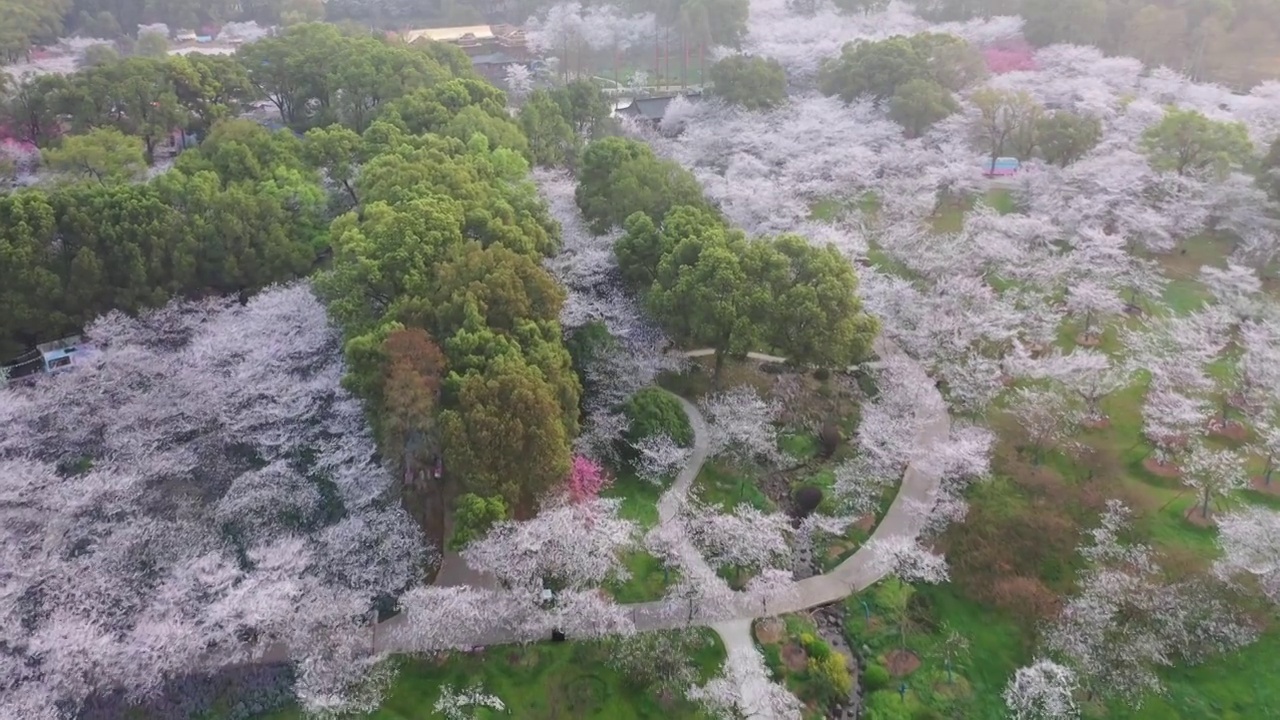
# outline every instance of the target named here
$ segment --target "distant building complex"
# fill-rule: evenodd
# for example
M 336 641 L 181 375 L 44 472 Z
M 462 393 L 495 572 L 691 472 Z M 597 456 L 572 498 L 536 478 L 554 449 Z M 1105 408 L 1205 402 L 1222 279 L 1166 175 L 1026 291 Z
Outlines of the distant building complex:
M 460 48 L 470 57 L 477 72 L 491 82 L 498 84 L 504 79 L 508 68 L 515 64 L 530 65 L 536 60 L 528 50 L 523 29 L 510 25 L 479 25 L 442 28 L 425 28 L 389 33 L 389 35 L 409 43 L 425 40 L 452 44 Z

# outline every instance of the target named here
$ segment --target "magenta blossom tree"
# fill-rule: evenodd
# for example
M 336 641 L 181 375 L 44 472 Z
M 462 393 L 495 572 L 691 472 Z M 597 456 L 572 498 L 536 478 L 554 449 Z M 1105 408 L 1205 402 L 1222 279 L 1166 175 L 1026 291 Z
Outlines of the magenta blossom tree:
M 1037 69 L 1033 48 L 1022 39 L 1003 42 L 986 48 L 982 52 L 988 71 L 992 74 L 1000 74 L 1017 71 L 1029 71 Z
M 572 502 L 579 503 L 590 501 L 596 499 L 603 488 L 608 484 L 609 480 L 602 467 L 592 459 L 578 455 L 573 458 L 569 475 L 566 481 L 566 489 Z

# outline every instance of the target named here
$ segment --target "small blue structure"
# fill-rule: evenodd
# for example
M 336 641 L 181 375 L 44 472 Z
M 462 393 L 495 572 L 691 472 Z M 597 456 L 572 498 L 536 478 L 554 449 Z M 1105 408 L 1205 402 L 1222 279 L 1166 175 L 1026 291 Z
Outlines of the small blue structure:
M 1005 177 L 1015 175 L 1018 171 L 1020 167 L 1020 161 L 1014 157 L 999 157 L 988 163 L 983 173 L 989 177 Z
M 58 340 L 36 346 L 41 355 L 43 363 L 43 368 L 46 373 L 51 373 L 66 369 L 87 359 L 95 352 L 92 346 L 83 343 L 79 335 Z

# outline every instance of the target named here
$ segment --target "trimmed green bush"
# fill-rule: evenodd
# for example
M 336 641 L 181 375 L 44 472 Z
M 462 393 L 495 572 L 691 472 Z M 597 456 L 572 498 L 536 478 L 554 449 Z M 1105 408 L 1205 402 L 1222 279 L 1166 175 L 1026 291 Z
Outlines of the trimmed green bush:
M 693 430 L 682 407 L 677 399 L 665 391 L 655 388 L 647 388 L 636 393 L 624 405 L 623 412 L 630 422 L 630 426 L 625 436 L 627 443 L 633 444 L 645 438 L 662 434 L 666 434 L 681 447 L 690 447 L 693 442 Z
M 862 674 L 862 685 L 867 692 L 872 693 L 887 688 L 890 681 L 890 677 L 889 673 L 885 667 L 877 663 L 871 663 L 865 669 Z
M 887 690 L 882 690 L 870 694 L 866 699 L 863 716 L 864 720 L 913 720 L 911 711 L 898 693 Z

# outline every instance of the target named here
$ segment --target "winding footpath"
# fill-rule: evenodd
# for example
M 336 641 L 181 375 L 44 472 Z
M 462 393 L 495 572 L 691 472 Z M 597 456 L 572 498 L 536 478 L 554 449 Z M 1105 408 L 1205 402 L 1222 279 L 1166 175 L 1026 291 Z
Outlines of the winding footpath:
M 831 571 L 798 581 L 789 596 L 769 601 L 766 607 L 744 593 L 735 593 L 727 607 L 691 608 L 688 613 L 661 601 L 623 605 L 638 631 L 704 626 L 714 629 L 722 637 L 730 663 L 738 663 L 735 676 L 756 679 L 769 677 L 750 633 L 753 619 L 798 612 L 833 603 L 862 590 L 883 578 L 887 571 L 884 564 L 875 562 L 874 550 L 865 545 Z M 929 500 L 939 488 L 941 476 L 922 460 L 949 437 L 950 421 L 939 393 L 922 368 L 891 341 L 880 336 L 873 347 L 882 362 L 891 357 L 905 361 L 926 389 L 922 397 L 912 461 L 908 463 L 897 496 L 871 535 L 871 540 L 898 536 L 917 537 L 926 519 L 910 509 L 913 504 Z M 660 499 L 657 506 L 660 525 L 674 522 L 710 452 L 709 428 L 697 407 L 684 398 L 678 398 L 695 431 L 694 447 L 684 468 Z M 403 613 L 376 625 L 372 643 L 374 651 L 391 653 L 420 652 L 435 648 L 416 647 L 397 631 L 405 625 Z M 538 640 L 496 624 L 475 635 L 472 646 L 484 646 Z M 681 567 L 696 574 L 714 573 L 692 543 L 682 537 L 674 549 Z M 743 700 L 749 704 L 760 686 L 754 682 L 742 682 Z M 785 362 L 785 358 L 751 352 L 747 358 L 761 362 Z M 711 355 L 711 349 L 686 352 L 687 358 Z M 758 720 L 774 720 L 772 715 L 764 711 L 754 716 Z

